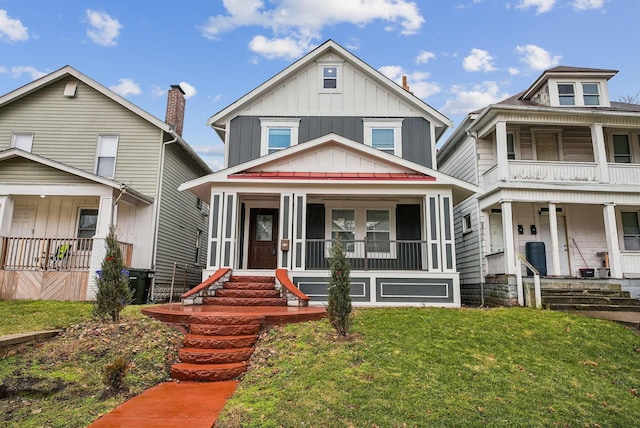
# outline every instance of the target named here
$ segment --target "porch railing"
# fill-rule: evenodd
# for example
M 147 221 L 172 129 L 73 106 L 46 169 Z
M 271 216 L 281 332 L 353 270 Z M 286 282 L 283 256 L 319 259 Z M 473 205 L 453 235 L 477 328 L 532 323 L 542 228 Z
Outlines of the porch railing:
M 0 252 L 0 265 L 2 269 L 9 270 L 61 270 L 65 271 L 76 270 L 86 270 L 90 268 L 93 239 L 89 238 L 32 238 L 2 237 Z M 132 254 L 133 245 L 128 243 L 119 243 L 125 265 L 130 266 Z
M 365 240 L 342 241 L 346 255 L 349 260 L 353 270 L 406 270 L 410 271 L 423 270 L 428 270 L 427 255 L 427 241 L 411 240 L 399 240 L 379 241 Z M 325 270 L 329 269 L 328 259 L 332 241 L 320 239 L 311 239 L 306 241 L 306 269 L 311 269 Z

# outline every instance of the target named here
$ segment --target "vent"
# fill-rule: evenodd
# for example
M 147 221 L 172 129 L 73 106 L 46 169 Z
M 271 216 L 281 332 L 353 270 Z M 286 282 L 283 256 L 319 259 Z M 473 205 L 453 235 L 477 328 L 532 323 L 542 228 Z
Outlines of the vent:
M 549 208 L 547 207 L 545 208 L 540 208 L 539 213 L 540 214 L 548 214 L 549 212 Z M 556 213 L 563 213 L 563 208 L 557 207 L 556 208 Z
M 70 98 L 76 97 L 77 92 L 78 82 L 76 81 L 72 81 L 74 82 L 68 82 L 66 83 L 63 95 Z

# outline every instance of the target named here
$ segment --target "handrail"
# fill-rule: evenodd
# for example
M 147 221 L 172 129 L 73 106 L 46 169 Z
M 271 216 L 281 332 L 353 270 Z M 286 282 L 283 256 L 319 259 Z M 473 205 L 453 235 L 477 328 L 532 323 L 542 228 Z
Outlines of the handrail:
M 202 291 L 215 283 L 226 275 L 231 269 L 229 268 L 220 268 L 200 284 L 192 289 L 186 292 L 181 295 L 181 299 L 185 299 Z
M 518 295 L 519 302 L 522 306 L 524 303 L 524 297 L 522 279 L 522 275 L 520 262 L 523 262 L 534 274 L 534 284 L 535 306 L 538 310 L 542 308 L 541 294 L 540 281 L 540 274 L 538 270 L 528 261 L 526 259 L 522 254 L 516 253 L 518 264 L 516 272 L 518 287 Z M 520 303 L 520 298 L 522 300 Z
M 299 299 L 303 301 L 310 301 L 309 297 L 298 289 L 291 281 L 288 275 L 287 269 L 281 268 L 275 270 L 276 279 L 280 282 L 280 284 L 284 287 L 291 293 Z

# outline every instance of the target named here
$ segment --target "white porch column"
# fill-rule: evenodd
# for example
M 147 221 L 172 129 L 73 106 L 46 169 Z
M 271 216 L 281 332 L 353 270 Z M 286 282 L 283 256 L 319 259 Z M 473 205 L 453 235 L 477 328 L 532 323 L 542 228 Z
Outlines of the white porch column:
M 291 269 L 291 244 L 293 233 L 293 227 L 294 223 L 293 219 L 294 203 L 293 194 L 289 193 L 282 193 L 280 197 L 279 234 L 277 245 L 278 257 L 277 266 L 280 268 Z
M 13 213 L 14 202 L 13 198 L 7 195 L 8 196 L 0 196 L 0 235 L 5 237 L 9 235 L 11 229 Z
M 609 172 L 606 154 L 605 141 L 604 143 L 603 125 L 599 123 L 595 123 L 590 126 L 591 136 L 593 148 L 594 158 L 598 166 L 599 177 L 599 181 L 603 183 L 609 183 Z
M 226 267 L 233 268 L 237 251 L 236 230 L 237 232 L 237 207 L 237 193 L 226 193 L 224 196 L 224 201 L 223 216 L 222 220 L 223 224 L 222 238 L 222 242 L 220 267 Z
M 556 203 L 549 203 L 548 207 L 549 211 L 550 236 L 551 242 L 552 264 L 551 275 L 556 276 L 561 276 L 560 258 L 560 252 L 558 247 L 559 243 L 558 232 L 558 227 L 556 207 Z
M 209 206 L 209 227 L 210 235 L 208 239 L 208 247 L 207 270 L 217 270 L 220 266 L 220 257 L 222 245 L 222 226 L 224 193 L 212 191 Z M 203 272 L 203 275 L 210 275 L 206 272 Z
M 96 229 L 96 234 L 94 235 L 91 253 L 86 300 L 94 300 L 97 292 L 96 275 L 96 271 L 100 270 L 106 253 L 106 237 L 109 232 L 109 228 L 112 223 L 114 211 L 113 208 L 113 196 L 101 196 L 100 199 Z
M 610 273 L 611 278 L 616 278 L 621 279 L 623 274 L 622 269 L 622 262 L 619 244 L 618 232 L 616 223 L 615 204 L 609 203 L 603 206 L 604 221 L 607 244 Z
M 496 123 L 496 136 L 497 154 L 498 176 L 499 180 L 506 181 L 509 177 L 509 171 L 508 158 L 507 143 L 506 122 L 502 121 Z
M 504 250 L 506 267 L 505 272 L 508 274 L 512 275 L 516 274 L 516 258 L 515 254 L 516 250 L 515 246 L 513 228 L 512 201 L 501 201 L 502 220 L 504 243 Z
M 293 215 L 292 221 L 293 225 L 290 248 L 291 258 L 291 270 L 304 270 L 306 265 L 306 247 L 305 242 L 307 234 L 306 225 L 307 195 L 305 194 L 294 194 Z
M 441 196 L 440 205 L 441 212 L 440 214 L 441 222 L 440 231 L 441 229 L 442 255 L 442 261 L 441 265 L 443 271 L 455 271 L 456 269 L 454 244 L 455 240 L 453 228 L 453 210 L 451 198 L 447 196 Z

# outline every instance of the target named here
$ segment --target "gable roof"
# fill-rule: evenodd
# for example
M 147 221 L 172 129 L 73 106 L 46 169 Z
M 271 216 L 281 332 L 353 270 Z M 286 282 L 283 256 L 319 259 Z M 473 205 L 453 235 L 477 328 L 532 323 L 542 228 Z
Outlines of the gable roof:
M 430 116 L 436 123 L 436 128 L 444 128 L 438 137 L 449 127 L 453 127 L 452 122 L 444 115 L 366 63 L 334 41 L 330 39 L 307 54 L 256 88 L 209 118 L 206 125 L 213 127 L 224 142 L 224 126 L 227 119 L 231 117 L 239 110 L 250 103 L 254 99 L 287 79 L 322 56 L 332 52 L 342 57 L 361 71 L 397 95 L 413 105 L 424 114 Z
M 187 142 L 172 129 L 170 125 L 147 112 L 101 84 L 68 65 L 61 68 L 12 91 L 4 95 L 0 96 L 0 108 L 3 108 L 9 104 L 38 91 L 40 89 L 67 77 L 71 76 L 82 82 L 93 89 L 157 127 L 173 138 L 198 165 L 207 173 L 212 172 L 209 167 L 195 152 Z
M 110 187 L 124 192 L 122 193 L 128 195 L 126 199 L 132 199 L 148 204 L 152 203 L 154 199 L 132 189 L 123 183 L 94 174 L 85 171 L 26 151 L 16 148 L 10 148 L 0 152 L 0 162 L 16 158 L 20 158 L 28 160 L 87 180 L 92 182 Z
M 331 133 L 304 143 L 246 162 L 182 184 L 179 188 L 180 191 L 189 190 L 208 202 L 212 184 L 241 180 L 246 183 L 254 179 L 256 183 L 263 183 L 267 180 L 277 180 L 281 182 L 290 182 L 321 183 L 326 186 L 331 181 L 342 183 L 348 182 L 355 183 L 369 182 L 373 184 L 384 182 L 398 182 L 429 185 L 429 182 L 453 186 L 454 200 L 459 201 L 479 191 L 476 186 L 427 167 L 423 166 L 336 134 Z M 283 174 L 277 174 L 279 164 L 306 153 L 316 152 L 330 145 L 338 146 L 350 152 L 355 153 L 389 167 L 389 172 L 363 172 L 338 175 L 337 171 L 298 171 L 293 168 L 286 168 Z

